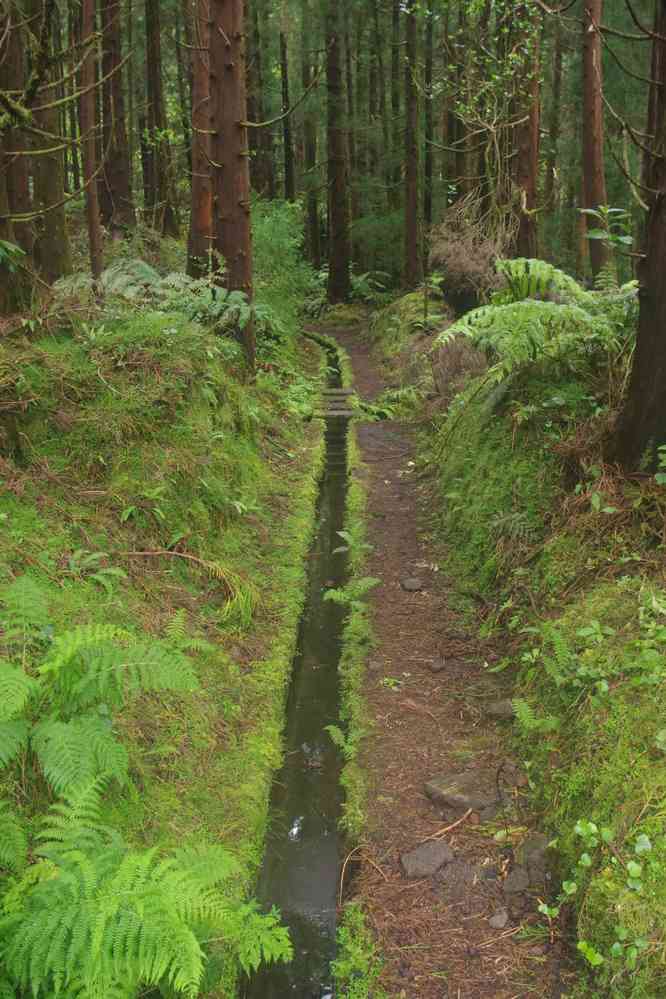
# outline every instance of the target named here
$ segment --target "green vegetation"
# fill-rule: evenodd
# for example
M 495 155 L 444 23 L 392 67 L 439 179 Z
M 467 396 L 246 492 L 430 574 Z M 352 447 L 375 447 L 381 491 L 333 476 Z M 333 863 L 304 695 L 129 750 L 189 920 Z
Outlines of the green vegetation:
M 363 911 L 357 903 L 350 903 L 343 910 L 342 921 L 338 931 L 338 956 L 332 967 L 340 999 L 386 999 L 386 993 L 376 984 L 382 969 L 381 960 L 378 955 L 371 931 L 367 927 Z
M 289 943 L 275 915 L 261 916 L 247 899 L 260 861 L 272 774 L 280 759 L 283 709 L 304 595 L 305 567 L 323 451 L 320 424 L 310 421 L 325 365 L 324 355 L 296 338 L 296 304 L 311 288 L 309 272 L 299 261 L 298 215 L 293 206 L 258 207 L 257 258 L 266 262 L 266 298 L 257 302 L 258 368 L 255 384 L 246 383 L 240 344 L 225 329 L 224 315 L 243 304 L 199 281 L 136 260 L 118 263 L 102 310 L 90 302 L 85 288 L 62 287 L 49 316 L 4 335 L 0 349 L 1 444 L 0 465 L 0 637 L 5 664 L 0 739 L 3 846 L 0 935 L 7 942 L 4 989 L 20 986 L 41 995 L 133 996 L 141 986 L 190 995 L 232 986 L 239 970 L 289 955 Z M 262 249 L 262 227 L 282 232 L 280 257 Z
M 436 532 L 446 548 L 447 568 L 464 593 L 480 596 L 492 610 L 485 626 L 511 637 L 511 652 L 493 669 L 510 671 L 515 687 L 516 749 L 528 769 L 533 803 L 559 848 L 561 889 L 540 908 L 553 933 L 564 908 L 574 909 L 582 975 L 577 995 L 647 998 L 662 994 L 666 986 L 662 960 L 666 919 L 666 736 L 662 690 L 666 673 L 666 593 L 663 576 L 663 482 L 656 476 L 623 477 L 603 460 L 602 445 L 614 417 L 630 354 L 637 313 L 633 288 L 587 292 L 541 262 L 514 261 L 499 268 L 507 279 L 492 304 L 472 312 L 444 331 L 433 346 L 433 356 L 469 345 L 486 358 L 483 374 L 470 365 L 466 386 L 453 401 L 431 409 L 422 438 L 421 465 L 433 473 L 440 502 L 435 515 Z M 388 332 L 389 353 L 396 334 Z

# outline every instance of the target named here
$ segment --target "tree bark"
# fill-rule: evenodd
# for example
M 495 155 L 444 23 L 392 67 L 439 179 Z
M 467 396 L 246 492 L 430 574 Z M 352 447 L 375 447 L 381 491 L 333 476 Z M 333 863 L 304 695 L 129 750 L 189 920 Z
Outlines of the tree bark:
M 99 213 L 98 188 L 95 181 L 96 161 L 96 122 L 95 59 L 96 51 L 94 45 L 88 45 L 80 75 L 80 123 L 82 139 L 86 211 L 90 258 L 93 281 L 96 287 L 102 272 L 103 266 L 102 232 Z M 84 45 L 95 35 L 95 0 L 82 0 L 81 37 Z
M 405 139 L 405 223 L 404 283 L 407 288 L 415 288 L 423 279 L 422 251 L 420 235 L 419 200 L 419 110 L 417 79 L 417 31 L 416 0 L 406 0 L 405 6 L 406 38 L 405 83 L 406 116 Z
M 557 18 L 555 22 L 552 81 L 551 86 L 551 105 L 548 130 L 549 138 L 549 145 L 546 166 L 544 197 L 545 204 L 551 211 L 554 207 L 556 184 L 555 186 L 561 127 L 562 80 L 563 60 L 563 35 L 561 19 Z
M 585 0 L 583 23 L 583 134 L 582 138 L 583 152 L 584 208 L 595 208 L 607 204 L 604 158 L 604 137 L 602 57 L 602 44 L 599 29 L 603 13 L 603 0 Z M 589 249 L 592 272 L 596 276 L 608 260 L 608 250 L 600 240 L 591 240 Z M 597 227 L 594 219 L 587 216 L 588 230 Z
M 215 227 L 214 246 L 226 263 L 225 288 L 243 292 L 251 303 L 253 295 L 252 250 L 250 203 L 249 150 L 246 122 L 247 118 L 244 0 L 211 0 L 211 31 L 210 48 L 213 182 Z M 254 325 L 250 319 L 241 332 L 248 366 L 253 374 L 255 369 L 255 344 Z
M 329 265 L 328 300 L 332 304 L 348 300 L 351 291 L 350 272 L 351 250 L 349 220 L 346 134 L 344 116 L 344 90 L 341 63 L 341 45 L 340 12 L 337 0 L 326 0 L 326 50 L 328 170 L 329 206 Z
M 177 238 L 179 234 L 179 225 L 171 190 L 172 186 L 172 167 L 170 146 L 167 137 L 167 122 L 163 91 L 161 45 L 161 31 L 159 11 L 159 0 L 145 0 L 146 46 L 146 70 L 148 117 L 148 134 L 147 141 L 152 149 L 152 188 L 154 192 L 153 217 L 154 227 L 164 235 Z
M 249 34 L 251 58 L 248 63 L 248 84 L 250 88 L 250 104 L 257 121 L 267 120 L 270 116 L 264 97 L 264 80 L 263 37 L 261 26 L 259 5 L 263 0 L 251 0 L 249 10 L 251 29 Z M 270 199 L 274 199 L 276 195 L 273 134 L 271 126 L 250 130 L 251 174 L 254 189 Z
M 540 110 L 539 46 L 538 26 L 534 13 L 523 3 L 516 13 L 524 26 L 523 48 L 525 52 L 522 77 L 526 91 L 525 98 L 521 102 L 521 118 L 526 119 L 516 126 L 515 182 L 520 200 L 518 212 L 519 225 L 516 241 L 516 254 L 520 257 L 535 258 L 538 254 L 538 239 L 536 219 L 538 175 L 539 169 Z
M 126 124 L 124 91 L 120 67 L 122 59 L 121 24 L 121 0 L 101 0 L 101 20 L 103 53 L 102 64 L 102 74 L 104 81 L 102 91 L 103 118 L 102 146 L 104 162 L 100 186 L 100 211 L 103 222 L 110 229 L 112 236 L 122 236 L 135 225 L 135 219 L 131 183 L 131 169 Z
M 644 195 L 648 203 L 648 213 L 644 239 L 644 256 L 639 267 L 639 326 L 627 398 L 618 423 L 616 438 L 616 454 L 627 469 L 655 469 L 658 461 L 658 448 L 666 443 L 666 287 L 664 279 L 664 261 L 666 257 L 666 0 L 657 0 L 652 50 L 651 81 L 648 114 L 647 134 L 652 136 L 650 152 L 645 158 Z
M 306 199 L 306 247 L 309 258 L 314 268 L 319 271 L 321 265 L 321 243 L 317 189 L 317 126 L 316 111 L 312 102 L 308 101 L 304 118 L 304 164 Z M 313 73 L 311 47 L 311 21 L 310 0 L 302 0 L 301 47 L 302 88 L 305 93 L 312 85 Z
M 182 6 L 176 8 L 175 32 L 177 78 L 181 120 L 183 135 L 183 144 L 189 171 L 192 172 L 192 161 L 191 108 L 192 86 L 191 59 L 192 33 L 191 29 L 192 15 L 189 0 L 183 0 Z
M 401 40 L 401 0 L 392 0 L 391 43 L 391 106 L 393 126 L 391 151 L 392 185 L 390 192 L 390 202 L 394 210 L 398 209 L 400 205 L 402 145 L 401 114 L 401 54 L 400 50 Z
M 211 169 L 211 118 L 209 49 L 210 39 L 210 9 L 209 0 L 196 0 L 196 10 L 194 22 L 194 47 L 192 55 L 192 172 L 191 195 L 191 220 L 188 250 L 188 275 L 196 277 L 209 272 L 213 229 L 213 211 Z
M 57 148 L 62 142 L 58 108 L 46 107 L 56 100 L 57 88 L 54 84 L 44 86 L 37 96 L 34 114 L 35 122 L 45 135 L 34 136 L 32 146 L 34 153 L 32 161 L 35 209 L 43 212 L 36 224 L 36 240 L 34 246 L 34 259 L 40 274 L 47 283 L 52 283 L 61 277 L 70 274 L 72 270 L 72 259 L 64 206 L 64 158 L 62 150 Z M 41 22 L 42 4 L 39 0 L 33 0 L 29 10 L 37 17 L 33 24 L 34 31 Z M 53 81 L 55 73 L 51 69 L 46 80 Z M 52 26 L 49 35 L 51 52 L 52 50 Z
M 294 152 L 292 135 L 291 116 L 286 113 L 290 106 L 289 67 L 287 40 L 286 32 L 283 27 L 279 34 L 282 102 L 283 123 L 284 180 L 285 200 L 292 202 L 296 200 L 296 190 Z
M 5 137 L 6 148 L 9 152 L 4 162 L 3 169 L 6 174 L 6 191 L 9 209 L 13 215 L 29 214 L 32 208 L 32 200 L 30 191 L 29 160 L 26 155 L 15 155 L 29 150 L 29 142 L 24 132 L 17 128 L 7 130 Z M 14 4 L 9 7 L 13 25 L 6 39 L 6 48 L 0 52 L 0 88 L 22 92 L 25 85 L 25 63 L 24 54 L 26 50 L 25 29 L 19 25 L 22 19 Z M 14 220 L 13 225 L 13 235 L 17 243 L 27 256 L 25 262 L 29 264 L 32 260 L 35 235 L 33 223 Z
M 433 187 L 434 171 L 433 150 L 434 128 L 433 87 L 434 48 L 434 17 L 433 0 L 428 0 L 426 11 L 424 92 L 425 105 L 425 124 L 424 137 L 425 141 L 424 156 L 424 225 L 428 231 L 433 224 Z

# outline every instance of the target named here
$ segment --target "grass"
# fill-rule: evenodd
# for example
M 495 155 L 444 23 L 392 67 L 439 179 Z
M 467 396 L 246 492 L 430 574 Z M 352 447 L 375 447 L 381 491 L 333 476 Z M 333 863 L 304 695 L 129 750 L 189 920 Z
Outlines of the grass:
M 123 308 L 112 302 L 89 322 L 28 326 L 2 338 L 0 357 L 0 585 L 26 573 L 45 584 L 54 633 L 81 623 L 110 622 L 141 636 L 162 636 L 175 627 L 191 649 L 200 685 L 198 693 L 143 694 L 128 703 L 113 721 L 130 755 L 128 787 L 107 796 L 106 819 L 135 844 L 172 846 L 202 839 L 224 844 L 239 860 L 243 869 L 234 891 L 250 894 L 262 856 L 271 781 L 281 759 L 283 712 L 306 586 L 306 558 L 314 527 L 317 490 L 324 457 L 322 425 L 310 417 L 326 372 L 324 353 L 296 336 L 297 299 L 307 275 L 281 269 L 267 251 L 258 282 L 264 305 L 275 295 L 280 333 L 260 345 L 257 383 L 246 383 L 240 346 L 177 313 Z M 28 788 L 19 767 L 2 775 L 3 792 L 28 812 L 38 813 L 48 792 L 38 773 Z M 237 970 L 220 955 L 214 963 L 223 984 L 210 980 L 210 995 L 230 994 Z M 276 229 L 275 219 L 267 216 L 257 224 Z

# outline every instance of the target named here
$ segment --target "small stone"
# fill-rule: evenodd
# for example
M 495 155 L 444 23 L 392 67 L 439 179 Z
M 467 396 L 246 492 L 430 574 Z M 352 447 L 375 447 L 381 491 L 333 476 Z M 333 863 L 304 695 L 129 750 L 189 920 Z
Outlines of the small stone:
M 530 885 L 534 888 L 542 888 L 546 883 L 548 871 L 549 851 L 549 838 L 543 833 L 533 833 L 520 845 L 515 854 L 517 863 L 527 868 L 530 879 Z
M 509 920 L 509 914 L 507 908 L 500 908 L 493 916 L 489 918 L 488 923 L 491 928 L 500 930 L 505 928 Z
M 423 581 L 417 577 L 408 577 L 400 581 L 401 588 L 406 592 L 411 593 L 421 592 L 424 588 Z
M 475 883 L 479 873 L 479 869 L 462 860 L 456 860 L 441 869 L 436 876 L 436 881 L 441 884 L 450 897 L 457 898 L 467 896 Z
M 431 672 L 434 674 L 438 674 L 446 669 L 447 664 L 446 659 L 442 658 L 440 659 L 436 659 L 431 662 L 429 667 Z
M 488 703 L 485 708 L 485 712 L 488 717 L 498 720 L 509 720 L 513 719 L 515 714 L 513 704 L 510 699 L 502 699 Z
M 407 878 L 424 878 L 433 876 L 442 866 L 454 860 L 454 853 L 446 843 L 435 841 L 431 841 L 422 844 L 414 849 L 401 855 L 400 861 L 404 872 Z
M 530 879 L 528 871 L 525 867 L 516 866 L 510 873 L 505 880 L 503 887 L 505 894 L 516 894 L 526 891 L 530 885 Z
M 500 804 L 495 771 L 480 768 L 475 770 L 438 776 L 425 784 L 425 793 L 434 802 L 457 812 L 475 811 L 480 813 L 481 821 L 487 821 Z

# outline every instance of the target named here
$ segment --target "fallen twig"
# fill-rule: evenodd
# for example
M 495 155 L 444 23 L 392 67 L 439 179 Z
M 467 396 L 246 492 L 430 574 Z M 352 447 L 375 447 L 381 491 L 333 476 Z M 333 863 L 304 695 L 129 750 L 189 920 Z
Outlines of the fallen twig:
M 427 842 L 438 839 L 447 833 L 464 823 L 469 816 L 473 813 L 473 809 L 471 807 L 463 816 L 453 823 L 447 826 L 423 840 L 422 842 Z

